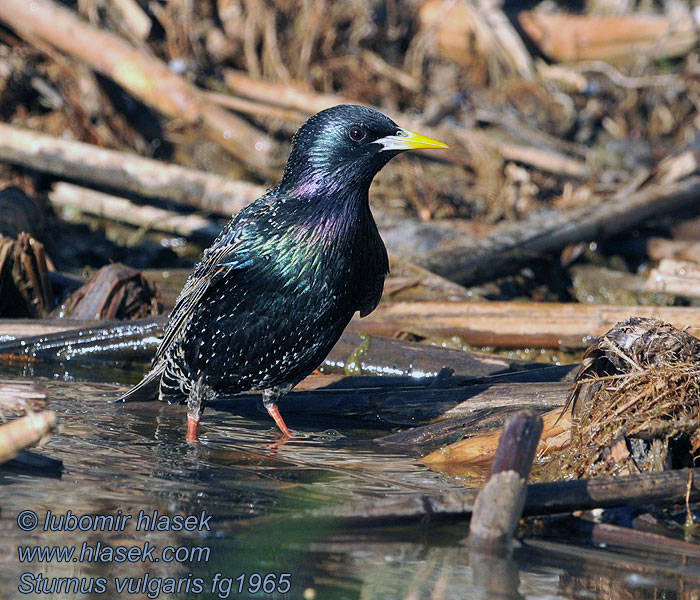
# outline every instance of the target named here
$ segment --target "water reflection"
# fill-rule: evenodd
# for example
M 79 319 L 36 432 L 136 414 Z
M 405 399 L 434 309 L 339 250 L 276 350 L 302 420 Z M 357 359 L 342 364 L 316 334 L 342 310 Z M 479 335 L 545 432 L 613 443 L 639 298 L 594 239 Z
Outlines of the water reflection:
M 281 446 L 275 426 L 266 416 L 247 409 L 245 417 L 221 410 L 207 411 L 197 446 L 184 443 L 184 409 L 156 403 L 117 405 L 104 401 L 116 388 L 110 384 L 41 380 L 48 390 L 49 406 L 59 414 L 61 428 L 41 452 L 65 462 L 60 480 L 0 470 L 0 590 L 0 597 L 34 597 L 20 592 L 35 584 L 39 573 L 48 581 L 63 578 L 105 579 L 108 590 L 39 597 L 112 598 L 276 598 L 445 600 L 459 598 L 561 598 L 610 597 L 607 582 L 618 574 L 618 588 L 632 597 L 689 597 L 700 577 L 688 564 L 676 578 L 667 572 L 661 578 L 628 564 L 621 579 L 619 570 L 604 571 L 592 557 L 582 562 L 542 548 L 517 549 L 512 556 L 481 555 L 465 546 L 466 523 L 404 525 L 400 527 L 344 529 L 336 522 L 303 516 L 307 511 L 335 503 L 457 487 L 446 476 L 431 472 L 399 450 L 382 448 L 371 441 L 379 432 L 348 420 L 300 421 L 293 424 L 300 436 Z M 192 531 L 137 531 L 132 525 L 117 531 L 20 531 L 16 519 L 23 509 L 36 512 L 41 523 L 48 509 L 59 515 L 69 510 L 78 515 L 148 514 L 211 515 L 208 528 Z M 144 547 L 146 543 L 155 548 L 158 561 L 118 562 L 87 561 L 18 562 L 18 545 L 76 546 Z M 189 552 L 184 562 L 168 560 L 159 553 L 168 547 Z M 117 579 L 132 578 L 123 592 L 116 592 Z

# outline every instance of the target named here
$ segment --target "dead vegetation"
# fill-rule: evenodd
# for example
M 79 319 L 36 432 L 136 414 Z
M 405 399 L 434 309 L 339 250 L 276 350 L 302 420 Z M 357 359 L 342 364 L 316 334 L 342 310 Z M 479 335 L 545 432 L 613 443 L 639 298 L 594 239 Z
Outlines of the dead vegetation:
M 692 466 L 700 443 L 700 341 L 686 333 L 655 319 L 633 318 L 617 325 L 587 350 L 567 402 L 573 413 L 570 443 L 551 458 L 564 475 L 577 477 L 655 471 Z

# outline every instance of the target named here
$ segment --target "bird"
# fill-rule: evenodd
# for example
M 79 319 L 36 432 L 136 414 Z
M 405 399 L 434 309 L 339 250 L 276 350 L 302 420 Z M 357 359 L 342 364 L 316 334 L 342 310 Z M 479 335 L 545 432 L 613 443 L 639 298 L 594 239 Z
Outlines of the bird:
M 285 437 L 292 436 L 278 409 L 278 400 L 321 364 L 357 311 L 364 318 L 378 305 L 389 268 L 388 255 L 369 207 L 369 188 L 375 175 L 396 155 L 411 149 L 448 148 L 447 144 L 402 128 L 379 111 L 359 105 L 337 105 L 311 116 L 293 136 L 288 160 L 280 182 L 233 217 L 202 256 L 179 294 L 149 371 L 139 383 L 120 397 L 120 401 L 154 399 L 187 404 L 187 441 L 197 441 L 197 427 L 207 403 L 214 398 L 255 390 L 262 391 L 263 405 Z

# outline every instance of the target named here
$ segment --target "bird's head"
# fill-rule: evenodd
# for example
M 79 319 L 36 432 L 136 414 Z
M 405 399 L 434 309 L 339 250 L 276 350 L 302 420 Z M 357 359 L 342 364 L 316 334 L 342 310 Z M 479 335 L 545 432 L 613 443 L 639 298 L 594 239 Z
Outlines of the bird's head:
M 312 194 L 322 189 L 328 191 L 350 187 L 361 190 L 369 187 L 373 178 L 390 159 L 405 150 L 427 148 L 448 148 L 444 143 L 401 128 L 384 114 L 367 107 L 352 105 L 339 105 L 320 112 L 310 118 L 296 133 L 292 142 L 292 148 L 281 184 L 285 188 L 304 194 Z

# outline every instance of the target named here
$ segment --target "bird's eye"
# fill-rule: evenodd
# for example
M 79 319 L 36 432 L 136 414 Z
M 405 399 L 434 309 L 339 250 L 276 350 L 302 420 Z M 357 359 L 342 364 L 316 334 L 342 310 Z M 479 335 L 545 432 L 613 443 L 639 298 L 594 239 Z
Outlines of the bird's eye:
M 355 125 L 349 128 L 348 133 L 351 140 L 355 142 L 359 142 L 363 140 L 366 136 L 366 132 L 362 127 Z

